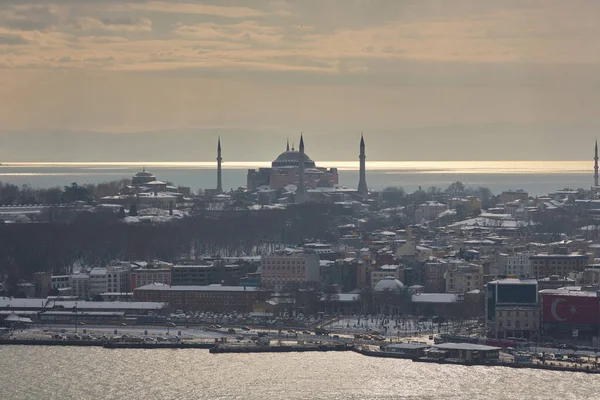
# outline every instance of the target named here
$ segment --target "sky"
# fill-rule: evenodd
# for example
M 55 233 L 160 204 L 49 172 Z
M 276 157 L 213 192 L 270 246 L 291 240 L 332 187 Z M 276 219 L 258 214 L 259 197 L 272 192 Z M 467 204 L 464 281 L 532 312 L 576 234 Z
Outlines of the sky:
M 357 160 L 359 134 L 364 131 L 368 160 L 589 160 L 600 124 L 600 32 L 598 0 L 211 0 L 204 1 L 86 0 L 0 0 L 0 161 L 213 161 L 217 135 L 222 137 L 225 160 L 273 160 L 284 148 L 287 137 L 296 144 L 301 131 L 305 136 L 307 153 L 315 160 Z

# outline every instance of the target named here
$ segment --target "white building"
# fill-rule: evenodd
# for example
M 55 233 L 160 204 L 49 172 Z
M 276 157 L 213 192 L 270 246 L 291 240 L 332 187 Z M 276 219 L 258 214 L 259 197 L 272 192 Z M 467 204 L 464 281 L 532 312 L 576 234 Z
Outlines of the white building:
M 428 201 L 418 206 L 415 212 L 415 217 L 418 222 L 425 220 L 433 220 L 437 218 L 439 214 L 449 209 L 447 205 L 436 201 Z
M 105 268 L 93 268 L 89 274 L 89 296 L 92 297 L 105 293 L 122 292 L 129 292 L 129 281 L 130 263 L 125 264 L 121 263 L 118 265 L 110 265 Z
M 52 276 L 51 279 L 52 289 L 59 289 L 57 290 L 68 288 L 70 287 L 70 275 L 58 275 L 56 276 Z
M 72 295 L 80 299 L 87 299 L 89 295 L 89 289 L 90 275 L 83 273 L 77 273 L 79 274 L 74 274 L 70 276 L 70 282 Z
M 267 288 L 279 290 L 288 284 L 302 284 L 319 281 L 320 259 L 316 253 L 307 251 L 282 251 L 275 254 L 262 257 L 261 262 L 261 284 Z
M 514 276 L 518 278 L 526 278 L 531 276 L 531 264 L 530 257 L 535 253 L 531 252 L 518 252 L 520 253 L 511 254 L 501 253 L 497 255 L 497 271 L 498 275 Z
M 107 292 L 107 268 L 93 268 L 89 274 L 89 278 L 88 295 L 91 297 Z

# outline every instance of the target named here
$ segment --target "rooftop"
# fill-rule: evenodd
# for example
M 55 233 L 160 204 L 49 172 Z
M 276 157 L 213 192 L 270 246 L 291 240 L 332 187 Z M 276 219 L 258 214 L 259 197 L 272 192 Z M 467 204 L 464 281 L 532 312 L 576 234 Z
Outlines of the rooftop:
M 587 258 L 589 257 L 585 254 L 578 253 L 562 254 L 545 253 L 541 253 L 534 255 L 530 256 L 530 258 L 582 258 Z
M 162 309 L 166 303 L 154 302 L 101 302 L 79 301 L 69 301 L 51 300 L 44 298 L 36 298 L 20 299 L 4 297 L 0 297 L 0 309 L 4 308 L 19 309 L 17 308 L 50 309 L 60 307 L 67 309 L 96 309 L 101 310 L 118 309 L 155 310 Z
M 581 287 L 564 287 L 566 288 L 550 289 L 546 289 L 539 291 L 540 295 L 548 295 L 565 296 L 588 297 L 598 297 L 598 291 L 589 291 L 581 290 Z
M 434 346 L 436 348 L 444 350 L 458 350 L 481 351 L 491 351 L 500 350 L 500 348 L 491 346 L 477 344 L 467 343 L 442 343 Z
M 386 346 L 386 349 L 417 349 L 428 348 L 429 346 L 430 345 L 419 343 L 399 343 L 397 344 L 393 344 Z
M 416 303 L 452 303 L 458 301 L 458 295 L 453 293 L 422 293 L 418 294 L 412 294 L 412 301 Z
M 501 285 L 515 285 L 519 284 L 524 285 L 537 285 L 537 281 L 534 279 L 523 279 L 511 278 L 507 278 L 505 279 L 497 280 L 489 282 L 489 283 Z
M 139 291 L 153 291 L 157 290 L 164 291 L 213 291 L 236 292 L 241 292 L 245 291 L 249 292 L 258 290 L 258 288 L 249 286 L 226 286 L 218 284 L 206 285 L 202 286 L 198 285 L 171 286 L 163 284 L 156 283 L 151 284 L 136 288 L 136 292 Z

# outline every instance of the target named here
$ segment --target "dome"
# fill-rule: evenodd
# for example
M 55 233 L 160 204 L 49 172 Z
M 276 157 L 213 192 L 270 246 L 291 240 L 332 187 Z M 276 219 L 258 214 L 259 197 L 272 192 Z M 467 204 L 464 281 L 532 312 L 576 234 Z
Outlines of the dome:
M 304 160 L 304 164 L 305 168 L 315 168 L 315 162 L 308 157 L 305 153 L 301 153 L 298 151 L 291 150 L 293 151 L 286 151 L 280 154 L 277 159 L 272 162 L 272 167 L 280 167 L 299 166 L 300 160 Z
M 137 177 L 148 177 L 155 176 L 152 173 L 144 171 L 141 171 L 137 173 L 134 175 Z
M 132 185 L 137 186 L 145 184 L 149 182 L 155 181 L 156 179 L 155 175 L 151 173 L 144 170 L 135 174 L 132 178 Z
M 397 292 L 402 291 L 405 285 L 400 281 L 396 279 L 392 276 L 388 276 L 381 280 L 375 285 L 374 290 L 376 292 L 390 291 Z

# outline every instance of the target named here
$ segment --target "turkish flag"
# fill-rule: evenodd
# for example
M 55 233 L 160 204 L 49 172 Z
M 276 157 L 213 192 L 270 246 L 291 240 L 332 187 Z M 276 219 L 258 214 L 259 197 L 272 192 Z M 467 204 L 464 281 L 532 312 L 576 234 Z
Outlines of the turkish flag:
M 543 322 L 558 323 L 579 324 L 594 325 L 599 323 L 599 316 L 600 310 L 598 297 L 594 296 L 566 295 L 558 295 L 542 295 L 542 318 Z

